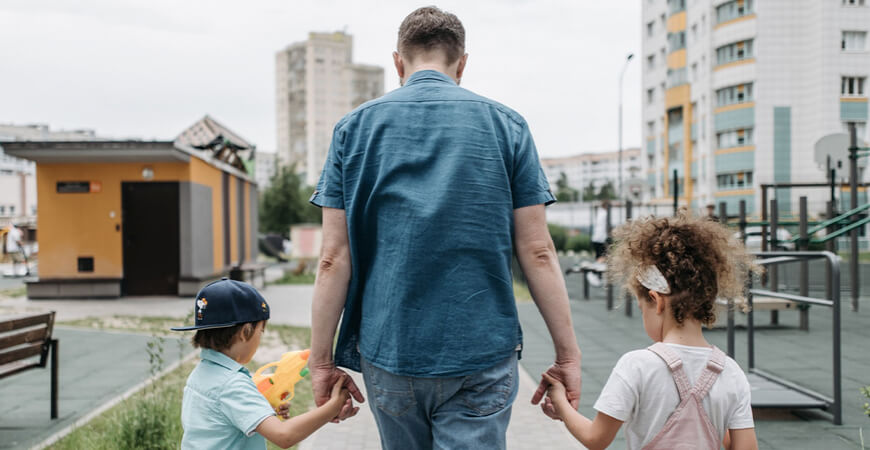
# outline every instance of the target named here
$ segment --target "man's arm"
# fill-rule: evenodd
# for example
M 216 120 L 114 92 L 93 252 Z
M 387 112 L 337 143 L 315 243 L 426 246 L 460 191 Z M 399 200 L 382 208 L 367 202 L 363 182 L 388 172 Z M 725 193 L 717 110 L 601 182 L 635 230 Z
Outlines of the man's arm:
M 314 289 L 312 307 L 311 352 L 308 363 L 311 372 L 315 403 L 319 407 L 329 400 L 331 387 L 345 373 L 336 367 L 333 360 L 333 344 L 338 323 L 344 307 L 348 286 L 351 276 L 351 263 L 345 211 L 341 209 L 323 207 L 322 212 L 322 249 Z M 364 398 L 352 379 L 347 375 L 345 386 L 355 401 L 363 402 Z M 359 408 L 354 408 L 349 398 L 335 419 L 343 420 L 356 414 Z
M 576 409 L 579 403 L 581 388 L 580 351 L 573 328 L 567 291 L 555 249 L 546 224 L 545 205 L 539 204 L 514 210 L 515 246 L 518 260 L 529 285 L 530 292 L 547 326 L 554 343 L 557 361 L 546 372 L 565 385 L 569 402 Z M 539 404 L 550 383 L 542 379 L 538 388 L 532 398 L 532 404 Z M 555 419 L 559 418 L 550 399 L 546 399 L 542 408 L 547 415 Z

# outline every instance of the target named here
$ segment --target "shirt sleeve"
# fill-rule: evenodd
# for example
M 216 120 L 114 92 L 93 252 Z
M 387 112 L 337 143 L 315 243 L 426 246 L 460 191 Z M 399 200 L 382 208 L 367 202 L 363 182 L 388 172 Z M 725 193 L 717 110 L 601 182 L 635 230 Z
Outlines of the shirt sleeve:
M 540 163 L 535 145 L 527 124 L 523 122 L 515 149 L 513 170 L 511 182 L 513 209 L 540 204 L 550 205 L 556 201 L 550 190 L 546 177 Z
M 737 394 L 737 406 L 731 410 L 730 416 L 728 417 L 726 427 L 728 429 L 743 429 L 754 428 L 754 424 L 751 405 L 751 388 L 744 374 L 740 371 L 741 378 L 738 385 L 739 387 Z
M 345 131 L 340 127 L 341 121 L 334 129 L 329 151 L 317 185 L 314 192 L 309 200 L 314 206 L 344 209 L 343 186 L 343 147 L 345 136 Z
M 262 421 L 276 414 L 268 402 L 259 392 L 250 377 L 238 372 L 228 383 L 223 390 L 219 400 L 219 406 L 221 411 L 233 425 L 247 436 L 251 436 Z
M 631 382 L 637 378 L 631 375 L 625 356 L 623 356 L 617 363 L 607 381 L 601 393 L 593 406 L 595 410 L 621 421 L 626 422 L 632 415 L 639 400 L 639 392 L 635 383 Z

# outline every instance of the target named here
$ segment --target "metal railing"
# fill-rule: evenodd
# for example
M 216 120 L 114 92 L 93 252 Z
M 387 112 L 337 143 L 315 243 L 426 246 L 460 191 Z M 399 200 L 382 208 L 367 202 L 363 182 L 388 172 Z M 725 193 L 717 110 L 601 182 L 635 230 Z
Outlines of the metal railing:
M 836 425 L 842 425 L 841 370 L 841 333 L 840 266 L 839 257 L 828 251 L 799 251 L 795 252 L 760 252 L 755 254 L 759 259 L 758 264 L 773 266 L 786 263 L 803 262 L 813 259 L 825 259 L 831 264 L 827 282 L 830 287 L 831 299 L 826 299 L 753 288 L 751 276 L 749 281 L 748 300 L 750 309 L 747 315 L 747 327 L 748 371 L 769 381 L 817 400 L 825 405 L 823 409 L 832 415 L 832 422 Z M 832 358 L 833 396 L 829 397 L 823 394 L 789 381 L 781 377 L 756 367 L 755 360 L 755 334 L 753 306 L 754 295 L 790 300 L 801 304 L 831 307 L 833 311 L 832 318 Z M 734 357 L 734 308 L 728 308 L 728 348 L 729 356 Z

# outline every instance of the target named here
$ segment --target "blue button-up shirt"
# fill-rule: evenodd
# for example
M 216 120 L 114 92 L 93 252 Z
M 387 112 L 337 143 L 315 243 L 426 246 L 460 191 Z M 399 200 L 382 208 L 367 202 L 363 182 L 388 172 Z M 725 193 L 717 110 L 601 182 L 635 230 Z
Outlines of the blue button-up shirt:
M 427 70 L 414 73 L 403 87 L 366 103 L 344 117 L 335 127 L 331 147 L 312 201 L 314 205 L 345 209 L 352 262 L 352 272 L 335 357 L 336 364 L 359 371 L 360 352 L 371 364 L 400 375 L 427 377 L 459 376 L 485 369 L 506 358 L 521 345 L 522 337 L 512 288 L 511 267 L 514 208 L 554 202 L 525 119 L 511 109 L 459 87 L 450 77 L 437 71 Z
M 181 445 L 181 449 L 253 449 L 262 450 L 266 448 L 265 438 L 254 431 L 261 422 L 275 413 L 265 397 L 259 393 L 247 369 L 221 352 L 203 348 L 201 355 L 201 361 L 189 376 L 184 391 L 182 409 L 182 423 L 184 431 Z

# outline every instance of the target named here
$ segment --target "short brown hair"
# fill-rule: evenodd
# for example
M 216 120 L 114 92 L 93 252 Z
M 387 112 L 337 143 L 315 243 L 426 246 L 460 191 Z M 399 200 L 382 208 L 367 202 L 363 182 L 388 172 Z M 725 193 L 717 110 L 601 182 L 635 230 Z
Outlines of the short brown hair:
M 627 223 L 613 231 L 614 244 L 608 255 L 608 277 L 625 284 L 641 300 L 651 300 L 648 290 L 637 281 L 638 272 L 649 265 L 655 265 L 666 279 L 671 291 L 668 296 L 675 320 L 681 325 L 687 317 L 708 325 L 715 321 L 715 301 L 717 297 L 731 298 L 741 302 L 745 287 L 745 282 L 750 270 L 760 272 L 760 267 L 754 263 L 754 257 L 747 253 L 742 243 L 733 236 L 733 231 L 720 224 L 684 213 L 672 218 L 642 218 Z
M 441 50 L 445 55 L 447 64 L 454 64 L 465 52 L 465 31 L 463 25 L 456 15 L 443 11 L 435 6 L 429 6 L 417 9 L 408 15 L 403 21 L 399 28 L 397 49 L 402 56 L 411 59 L 418 53 L 427 53 L 434 50 Z
M 243 335 L 245 339 L 251 339 L 259 324 L 262 322 L 265 327 L 266 320 L 261 321 L 245 323 L 223 328 L 214 328 L 197 330 L 192 339 L 192 345 L 196 348 L 206 348 L 218 351 L 223 351 L 230 348 L 237 338 Z M 245 327 L 250 323 L 251 327 Z

